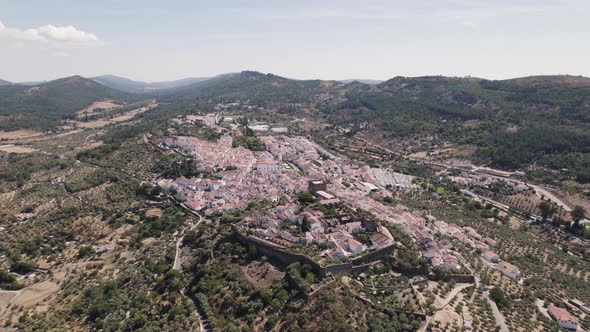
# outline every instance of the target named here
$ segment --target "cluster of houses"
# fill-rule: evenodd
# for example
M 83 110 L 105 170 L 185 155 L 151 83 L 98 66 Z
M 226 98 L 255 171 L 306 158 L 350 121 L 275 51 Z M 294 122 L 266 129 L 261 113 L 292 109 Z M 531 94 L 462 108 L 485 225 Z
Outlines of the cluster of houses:
M 308 207 L 304 208 L 297 203 L 291 203 L 279 205 L 273 208 L 272 215 L 256 213 L 243 219 L 239 226 L 258 237 L 286 247 L 291 247 L 296 244 L 307 246 L 314 244 L 320 248 L 319 255 L 332 259 L 336 259 L 358 255 L 369 250 L 375 250 L 393 244 L 393 239 L 380 232 L 378 224 L 373 220 L 363 217 L 358 217 L 353 213 L 345 212 L 334 215 L 325 215 L 322 211 L 314 209 Z M 309 181 L 308 188 L 319 198 L 329 195 L 333 198 L 323 198 L 327 199 L 338 200 L 326 191 L 326 184 L 320 180 Z M 370 243 L 363 244 L 354 236 L 359 233 L 367 233 Z
M 507 187 L 512 188 L 516 192 L 523 192 L 531 188 L 522 183 L 508 180 L 504 181 L 492 176 L 487 176 L 484 174 L 468 172 L 457 176 L 449 176 L 449 178 L 452 182 L 460 184 L 464 186 L 476 186 L 485 188 L 489 188 L 492 184 L 499 183 L 503 184 Z M 449 173 L 446 170 L 442 172 Z
M 415 239 L 423 254 L 436 253 L 430 262 L 445 269 L 454 270 L 460 269 L 460 254 L 451 251 L 451 244 L 446 240 L 436 240 L 424 219 L 411 213 L 402 205 L 393 206 L 384 204 L 367 195 L 387 186 L 412 187 L 411 178 L 388 171 L 356 166 L 348 160 L 331 155 L 316 144 L 303 137 L 279 135 L 258 137 L 265 145 L 267 151 L 255 152 L 240 147 L 232 148 L 232 135 L 224 134 L 214 143 L 191 137 L 181 137 L 166 140 L 163 145 L 195 158 L 198 169 L 213 170 L 214 179 L 160 179 L 158 183 L 163 188 L 172 187 L 186 199 L 185 204 L 191 208 L 203 211 L 206 215 L 230 209 L 245 209 L 249 201 L 263 198 L 278 202 L 280 198 L 291 200 L 301 191 L 307 190 L 314 194 L 319 205 L 330 208 L 342 205 L 367 211 L 374 215 L 376 220 L 386 220 L 398 226 Z M 378 232 L 370 236 L 370 242 L 361 244 L 354 236 L 354 231 L 349 230 L 357 224 L 345 225 L 356 220 L 338 220 L 334 222 L 329 218 L 310 211 L 303 211 L 310 228 L 305 234 L 288 231 L 284 224 L 265 224 L 260 227 L 255 224 L 248 228 L 258 236 L 285 244 L 327 243 L 329 247 L 324 253 L 328 258 L 354 255 L 393 240 Z M 285 208 L 277 213 L 286 215 L 280 221 L 293 219 L 296 210 Z M 292 164 L 300 171 L 284 171 Z M 235 166 L 232 171 L 225 170 L 229 165 Z M 368 229 L 363 223 L 360 228 Z M 370 226 L 368 231 L 375 232 Z
M 493 266 L 501 273 L 515 280 L 519 280 L 521 272 L 517 267 L 500 259 L 499 255 L 492 251 L 492 248 L 497 245 L 497 241 L 491 238 L 480 235 L 476 230 L 469 226 L 461 227 L 455 224 L 448 224 L 440 219 L 434 222 L 435 227 L 442 233 L 454 238 L 460 242 L 476 250 L 479 250 L 482 254 L 482 258 Z

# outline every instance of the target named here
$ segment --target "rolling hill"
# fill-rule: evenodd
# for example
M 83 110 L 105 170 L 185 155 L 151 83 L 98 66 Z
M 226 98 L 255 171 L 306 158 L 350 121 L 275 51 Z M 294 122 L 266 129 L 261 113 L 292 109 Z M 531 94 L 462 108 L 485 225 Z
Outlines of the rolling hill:
M 332 91 L 336 88 L 344 86 L 344 84 L 336 81 L 306 80 L 294 80 L 272 74 L 265 74 L 254 71 L 245 71 L 238 73 L 225 74 L 217 76 L 205 81 L 199 82 L 177 89 L 166 96 L 169 98 L 205 98 L 248 99 L 255 103 L 262 105 L 277 102 L 290 103 L 307 102 L 314 99 L 318 94 Z
M 186 78 L 178 80 L 161 82 L 145 82 L 132 80 L 127 78 L 110 75 L 104 75 L 102 76 L 92 77 L 91 80 L 95 81 L 111 88 L 127 92 L 138 93 L 147 93 L 159 90 L 172 89 L 185 86 L 210 79 L 208 78 Z
M 78 76 L 73 76 L 52 81 L 31 87 L 18 85 L 0 86 L 0 130 L 12 130 L 22 128 L 28 128 L 40 130 L 49 130 L 56 129 L 63 120 L 74 116 L 76 112 L 96 101 L 111 99 L 118 102 L 127 102 L 137 100 L 137 96 L 110 88 L 91 80 Z
M 338 81 L 347 84 L 357 82 L 359 82 L 364 84 L 368 84 L 372 85 L 377 84 L 384 82 L 382 80 L 364 79 L 343 79 L 345 80 L 340 80 Z
M 495 167 L 512 170 L 525 168 L 535 162 L 553 169 L 569 169 L 580 182 L 590 182 L 590 87 L 588 78 L 569 76 L 540 76 L 497 81 L 474 78 L 428 76 L 424 77 L 396 77 L 368 89 L 361 84 L 356 84 L 353 89 L 349 89 L 343 101 L 322 106 L 321 112 L 329 122 L 351 127 L 355 131 L 368 131 L 385 143 L 397 140 L 422 140 L 447 141 L 455 145 L 472 144 L 478 148 L 473 158 L 482 163 L 489 163 Z
M 0 80 L 0 86 L 7 85 L 11 85 L 12 83 L 8 81 L 1 79 Z

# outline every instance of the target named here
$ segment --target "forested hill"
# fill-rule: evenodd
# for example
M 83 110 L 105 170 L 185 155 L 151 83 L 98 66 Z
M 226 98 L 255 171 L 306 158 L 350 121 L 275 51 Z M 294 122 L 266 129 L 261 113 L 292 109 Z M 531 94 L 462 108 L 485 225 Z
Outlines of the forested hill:
M 325 105 L 321 109 L 323 115 L 332 123 L 352 126 L 353 132 L 362 130 L 360 124 L 393 140 L 411 137 L 423 137 L 428 136 L 449 141 L 456 144 L 475 144 L 478 148 L 475 158 L 482 162 L 491 162 L 493 166 L 508 169 L 524 168 L 534 162 L 554 168 L 571 168 L 576 176 L 586 182 L 590 177 L 590 79 L 583 77 L 565 76 L 536 76 L 509 80 L 495 81 L 476 78 L 455 78 L 436 76 L 410 78 L 396 77 L 375 86 L 368 87 L 358 83 L 346 92 L 346 98 L 341 102 Z
M 157 91 L 159 90 L 172 89 L 185 86 L 210 79 L 205 77 L 191 78 L 187 78 L 178 80 L 161 82 L 149 82 L 135 81 L 127 78 L 110 75 L 99 76 L 90 78 L 90 79 L 109 87 L 122 91 L 138 93 L 147 93 Z
M 309 102 L 313 100 L 319 94 L 329 92 L 335 87 L 344 86 L 344 84 L 336 81 L 306 80 L 295 80 L 286 78 L 272 74 L 265 74 L 254 71 L 245 71 L 238 73 L 225 74 L 210 79 L 177 89 L 166 96 L 170 98 L 215 98 L 238 99 L 248 99 L 256 103 L 263 104 L 268 104 L 276 102 L 288 103 Z
M 63 120 L 74 116 L 76 112 L 88 106 L 96 101 L 107 100 L 111 99 L 117 102 L 135 101 L 138 97 L 127 93 L 112 89 L 96 82 L 79 76 L 72 76 L 30 87 L 31 86 L 12 85 L 0 86 L 0 130 L 12 130 L 22 128 L 28 128 L 40 130 L 55 130 Z
M 504 169 L 522 169 L 534 163 L 556 169 L 569 168 L 575 177 L 585 182 L 590 181 L 590 78 L 576 76 L 536 76 L 497 81 L 468 77 L 459 78 L 438 76 L 410 77 L 396 77 L 378 84 L 366 84 L 356 81 L 349 83 L 321 80 L 294 80 L 272 74 L 245 71 L 239 73 L 225 74 L 174 89 L 162 90 L 153 93 L 166 109 L 154 114 L 164 117 L 194 109 L 200 103 L 241 99 L 266 109 L 276 109 L 295 104 L 312 112 L 306 115 L 331 124 L 349 127 L 349 135 L 359 131 L 368 132 L 387 143 L 403 140 L 438 142 L 445 141 L 455 145 L 474 144 L 478 150 L 468 158 Z M 111 99 L 120 103 L 146 99 L 145 95 L 119 91 L 79 76 L 74 76 L 33 86 L 11 85 L 0 86 L 0 130 L 30 128 L 42 130 L 55 129 L 65 119 L 73 117 L 76 112 L 96 101 Z

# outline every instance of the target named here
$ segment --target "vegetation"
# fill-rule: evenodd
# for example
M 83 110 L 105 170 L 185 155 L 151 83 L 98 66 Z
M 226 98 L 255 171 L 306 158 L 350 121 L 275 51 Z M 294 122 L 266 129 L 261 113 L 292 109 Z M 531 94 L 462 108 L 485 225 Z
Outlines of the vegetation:
M 74 118 L 76 113 L 94 102 L 111 99 L 120 102 L 133 101 L 141 98 L 139 97 L 112 89 L 90 80 L 78 76 L 74 76 L 53 81 L 33 87 L 16 85 L 0 86 L 0 130 L 13 130 L 21 128 L 30 128 L 44 131 L 57 129 L 63 120 Z
M 506 309 L 510 308 L 511 304 L 509 300 L 506 297 L 504 293 L 500 288 L 496 287 L 494 287 L 494 288 L 490 290 L 490 297 L 497 305 L 500 309 Z
M 232 143 L 232 147 L 236 147 L 241 146 L 250 150 L 255 151 L 261 151 L 265 150 L 264 144 L 256 137 L 254 136 L 242 136 L 240 137 L 234 137 Z
M 300 202 L 305 203 L 313 203 L 315 199 L 314 200 L 314 196 L 309 192 L 307 191 L 303 191 L 299 193 L 297 197 Z

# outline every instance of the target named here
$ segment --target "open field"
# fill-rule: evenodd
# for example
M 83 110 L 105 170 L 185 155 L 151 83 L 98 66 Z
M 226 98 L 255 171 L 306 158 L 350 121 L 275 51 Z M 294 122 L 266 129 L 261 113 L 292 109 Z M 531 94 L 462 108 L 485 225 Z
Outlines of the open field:
M 0 140 L 9 140 L 27 138 L 43 135 L 44 134 L 40 132 L 27 129 L 18 129 L 20 130 L 8 131 L 0 131 Z
M 95 110 L 99 109 L 104 110 L 108 110 L 116 108 L 122 106 L 117 104 L 116 104 L 111 100 L 107 100 L 109 101 L 100 101 L 92 103 L 92 104 L 85 108 L 77 112 L 77 116 L 91 115 L 93 114 Z
M 13 153 L 30 153 L 38 151 L 39 150 L 30 147 L 13 145 L 11 144 L 7 144 L 9 145 L 0 145 L 0 151 L 4 152 Z

